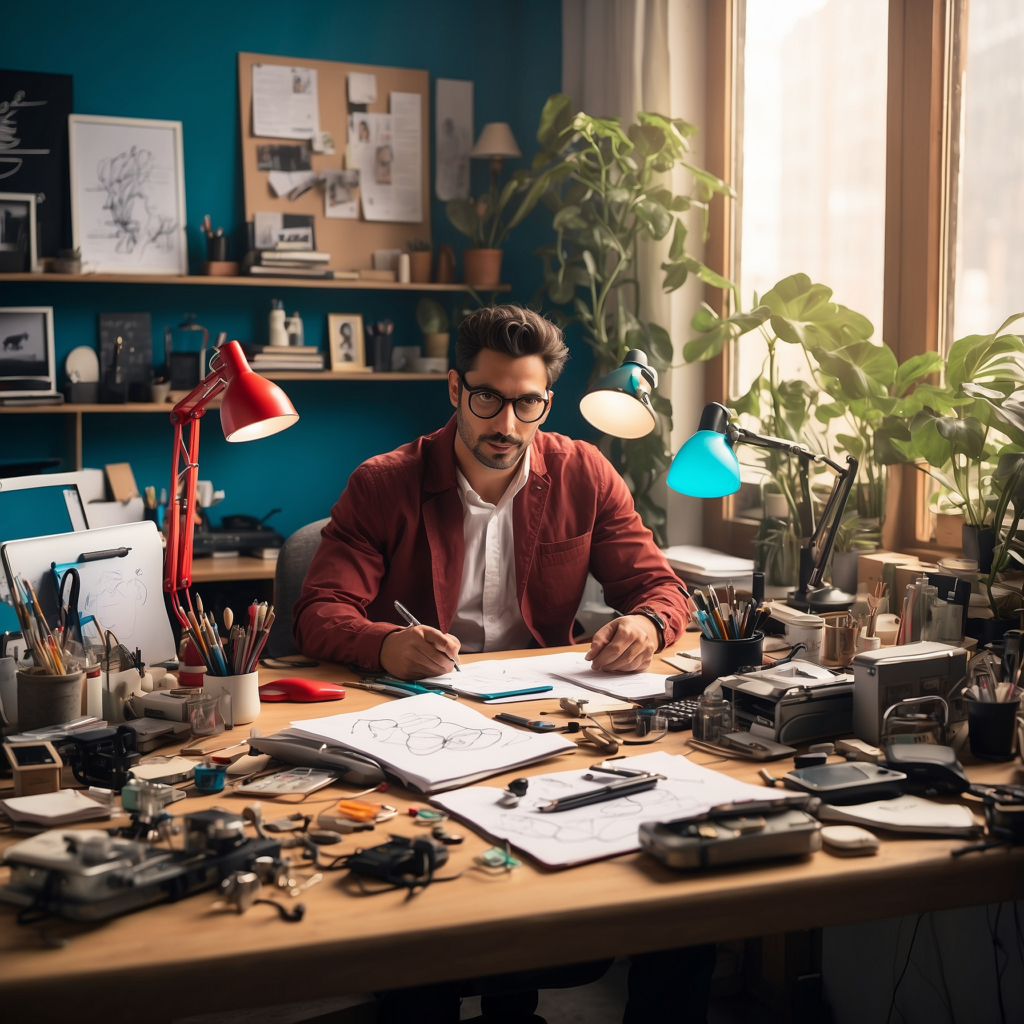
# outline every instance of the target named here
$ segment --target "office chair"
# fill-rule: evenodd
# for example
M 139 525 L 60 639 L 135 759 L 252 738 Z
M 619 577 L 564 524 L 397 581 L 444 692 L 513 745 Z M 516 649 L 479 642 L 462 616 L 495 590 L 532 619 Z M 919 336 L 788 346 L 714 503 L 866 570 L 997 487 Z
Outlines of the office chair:
M 283 657 L 299 653 L 292 636 L 292 608 L 300 594 L 303 582 L 313 556 L 319 544 L 322 530 L 329 520 L 325 518 L 303 526 L 289 537 L 281 549 L 276 568 L 274 586 L 275 619 L 262 657 Z

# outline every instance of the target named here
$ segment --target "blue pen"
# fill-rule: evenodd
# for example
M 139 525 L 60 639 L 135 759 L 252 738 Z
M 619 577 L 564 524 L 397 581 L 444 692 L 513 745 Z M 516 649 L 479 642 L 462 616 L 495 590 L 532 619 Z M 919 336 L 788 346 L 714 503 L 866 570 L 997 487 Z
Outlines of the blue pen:
M 483 700 L 488 701 L 515 696 L 532 694 L 550 691 L 554 688 L 550 685 L 535 686 L 537 687 L 515 689 L 509 691 L 487 694 L 465 694 L 468 696 L 473 696 Z

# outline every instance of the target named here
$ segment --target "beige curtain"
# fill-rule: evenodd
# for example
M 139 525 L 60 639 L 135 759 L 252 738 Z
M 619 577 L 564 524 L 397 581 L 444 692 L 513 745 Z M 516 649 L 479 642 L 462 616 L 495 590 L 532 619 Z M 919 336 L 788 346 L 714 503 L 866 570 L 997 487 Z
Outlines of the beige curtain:
M 576 107 L 594 116 L 618 117 L 628 124 L 639 110 L 650 110 L 689 121 L 700 129 L 690 155 L 697 166 L 703 163 L 706 0 L 563 0 L 563 91 L 573 97 Z M 661 265 L 668 242 L 645 244 L 638 258 L 638 274 L 643 286 L 641 316 L 665 327 L 673 338 L 676 364 L 681 363 L 683 346 L 690 336 L 689 323 L 702 298 L 702 286 L 694 279 L 670 296 L 663 291 Z M 704 397 L 704 364 L 679 367 L 664 374 L 659 388 L 673 400 L 674 424 L 670 446 L 673 453 L 696 427 Z M 701 543 L 701 502 L 670 492 L 659 497 L 668 510 L 669 543 Z M 689 251 L 699 259 L 703 254 L 700 218 L 694 213 L 687 222 Z M 685 172 L 678 169 L 667 184 L 677 192 L 689 191 L 693 183 Z

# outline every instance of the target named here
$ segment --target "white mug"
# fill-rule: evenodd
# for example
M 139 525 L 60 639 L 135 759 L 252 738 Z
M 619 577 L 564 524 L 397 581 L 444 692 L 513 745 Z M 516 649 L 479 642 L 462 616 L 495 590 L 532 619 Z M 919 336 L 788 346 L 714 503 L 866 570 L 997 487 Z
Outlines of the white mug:
M 815 615 L 801 615 L 793 618 L 788 621 L 785 628 L 786 638 L 791 646 L 801 643 L 806 644 L 806 650 L 800 652 L 795 656 L 795 660 L 806 660 L 815 663 L 819 663 L 825 621 L 822 617 Z
M 206 675 L 203 687 L 204 693 L 215 694 L 226 693 L 230 695 L 233 722 L 235 726 L 253 722 L 259 716 L 260 710 L 259 681 L 258 671 L 239 675 L 223 676 Z

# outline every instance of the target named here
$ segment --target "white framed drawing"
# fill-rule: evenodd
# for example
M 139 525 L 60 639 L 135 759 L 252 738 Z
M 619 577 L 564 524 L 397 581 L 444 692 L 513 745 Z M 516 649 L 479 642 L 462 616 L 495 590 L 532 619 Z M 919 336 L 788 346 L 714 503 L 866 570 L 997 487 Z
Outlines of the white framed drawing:
M 73 242 L 81 254 L 84 273 L 188 274 L 182 122 L 74 114 L 69 116 L 69 148 Z
M 40 269 L 38 262 L 36 207 L 38 197 L 33 193 L 0 192 L 0 269 L 4 272 L 36 272 Z

